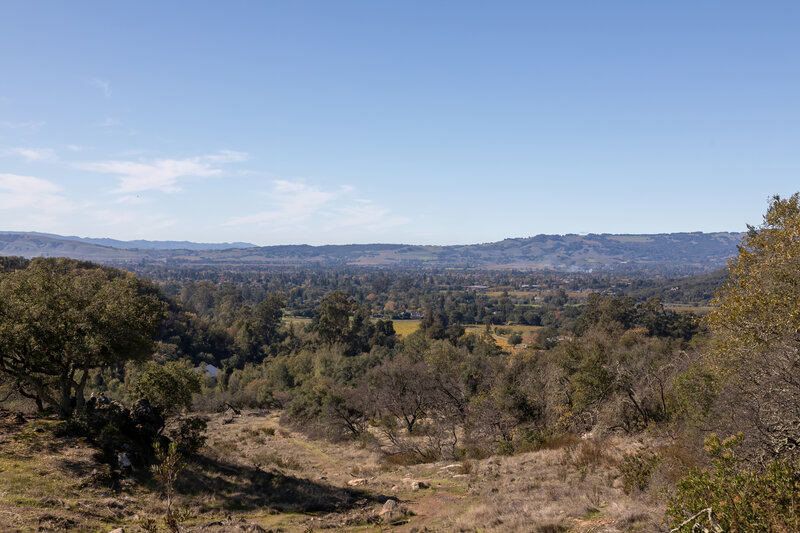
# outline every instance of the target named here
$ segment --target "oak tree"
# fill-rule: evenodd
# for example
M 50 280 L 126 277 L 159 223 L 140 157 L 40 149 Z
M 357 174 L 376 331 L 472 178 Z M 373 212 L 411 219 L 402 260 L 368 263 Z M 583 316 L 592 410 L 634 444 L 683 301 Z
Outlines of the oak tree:
M 13 381 L 23 395 L 33 398 L 41 409 L 46 403 L 65 418 L 84 405 L 84 390 L 91 370 L 151 356 L 153 345 L 152 339 L 165 315 L 165 306 L 156 287 L 122 270 L 64 258 L 36 258 L 24 269 L 19 269 L 0 275 L 0 372 Z

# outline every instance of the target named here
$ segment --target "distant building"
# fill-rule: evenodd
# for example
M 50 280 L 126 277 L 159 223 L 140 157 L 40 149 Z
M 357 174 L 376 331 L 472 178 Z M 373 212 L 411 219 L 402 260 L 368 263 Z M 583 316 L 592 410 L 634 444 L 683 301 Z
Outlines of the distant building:
M 219 369 L 211 364 L 202 364 L 194 369 L 196 373 L 202 375 L 206 374 L 212 377 L 216 377 Z

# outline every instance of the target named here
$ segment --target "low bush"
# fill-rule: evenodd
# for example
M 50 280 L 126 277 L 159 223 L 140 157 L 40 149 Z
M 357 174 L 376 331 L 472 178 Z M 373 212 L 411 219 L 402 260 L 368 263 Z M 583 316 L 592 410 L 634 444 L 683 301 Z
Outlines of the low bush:
M 710 526 L 729 532 L 767 532 L 800 530 L 800 511 L 796 504 L 800 499 L 800 464 L 788 461 L 774 461 L 755 471 L 736 456 L 735 450 L 742 440 L 741 435 L 723 440 L 713 435 L 705 441 L 706 450 L 711 458 L 711 467 L 707 469 L 694 469 L 678 483 L 676 492 L 668 502 L 667 515 L 675 529 L 690 532 L 696 523 L 704 524 L 710 522 Z
M 207 438 L 205 434 L 207 427 L 207 420 L 202 417 L 189 417 L 180 420 L 177 426 L 170 431 L 170 437 L 172 441 L 176 443 L 178 452 L 184 457 L 191 457 L 196 454 L 201 447 L 205 444 Z
M 606 454 L 605 449 L 605 443 L 600 440 L 591 439 L 583 441 L 580 447 L 573 457 L 574 464 L 577 468 L 601 465 L 609 463 L 613 463 L 613 459 Z
M 618 465 L 618 470 L 623 482 L 623 489 L 626 494 L 630 494 L 637 491 L 641 492 L 647 489 L 654 471 L 661 460 L 661 457 L 649 451 L 641 451 L 639 452 L 626 454 Z
M 495 443 L 495 450 L 498 455 L 504 455 L 509 456 L 514 454 L 514 446 L 512 442 L 508 440 L 502 440 Z

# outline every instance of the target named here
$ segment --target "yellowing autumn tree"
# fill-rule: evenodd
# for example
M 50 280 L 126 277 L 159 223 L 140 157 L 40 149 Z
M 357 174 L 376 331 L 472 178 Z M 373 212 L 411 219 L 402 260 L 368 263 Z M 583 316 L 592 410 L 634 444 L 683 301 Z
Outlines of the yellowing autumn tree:
M 800 447 L 800 195 L 796 193 L 789 198 L 773 197 L 762 224 L 757 227 L 751 227 L 739 248 L 739 255 L 731 261 L 729 281 L 719 292 L 715 300 L 716 308 L 707 318 L 717 341 L 717 348 L 710 357 L 711 368 L 720 376 L 723 385 L 720 399 L 721 413 L 732 415 L 728 418 L 735 421 L 733 429 L 743 431 L 762 458 L 795 454 Z

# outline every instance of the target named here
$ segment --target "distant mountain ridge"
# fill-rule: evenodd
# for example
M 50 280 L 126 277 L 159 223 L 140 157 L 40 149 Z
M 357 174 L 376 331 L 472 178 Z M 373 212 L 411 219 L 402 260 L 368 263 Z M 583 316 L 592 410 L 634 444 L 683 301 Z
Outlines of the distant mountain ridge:
M 70 240 L 110 247 L 126 249 L 151 249 L 172 250 L 176 249 L 205 250 L 227 249 L 234 248 L 248 248 L 255 247 L 255 244 L 243 242 L 223 243 L 197 243 L 189 241 L 160 241 L 140 240 L 124 241 L 108 238 L 95 238 L 71 236 L 63 236 L 54 234 L 35 232 L 10 232 L 0 231 L 0 235 L 10 234 L 46 237 L 57 239 Z
M 317 246 L 291 245 L 258 247 L 244 243 L 209 244 L 166 241 L 115 241 L 111 239 L 87 239 L 46 234 L 14 232 L 0 232 L 0 255 L 32 257 L 43 256 L 65 256 L 114 265 L 158 263 L 173 266 L 334 266 L 355 265 L 385 267 L 415 267 L 509 269 L 551 269 L 565 271 L 629 270 L 657 269 L 675 272 L 705 272 L 725 266 L 729 258 L 734 255 L 744 234 L 727 232 L 709 233 L 549 235 L 510 239 L 491 243 L 464 245 L 440 246 L 396 244 L 362 244 Z M 135 247 L 134 243 L 147 243 L 152 246 Z

